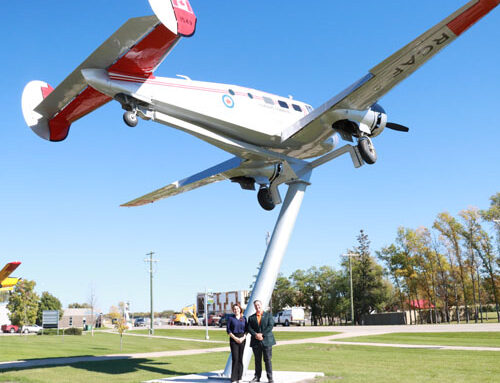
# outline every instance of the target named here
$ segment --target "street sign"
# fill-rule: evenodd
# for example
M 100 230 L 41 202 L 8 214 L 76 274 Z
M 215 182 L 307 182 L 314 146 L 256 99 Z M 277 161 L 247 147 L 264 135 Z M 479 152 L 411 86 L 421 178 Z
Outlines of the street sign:
M 57 310 L 44 310 L 42 314 L 42 328 L 58 328 L 59 318 L 59 311 Z

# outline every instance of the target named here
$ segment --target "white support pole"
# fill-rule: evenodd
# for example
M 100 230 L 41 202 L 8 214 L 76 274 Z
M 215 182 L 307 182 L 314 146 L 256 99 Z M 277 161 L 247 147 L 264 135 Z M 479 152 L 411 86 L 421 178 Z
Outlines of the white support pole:
M 306 187 L 310 184 L 308 182 L 311 172 L 309 169 L 300 179 L 289 184 L 287 193 L 280 212 L 257 278 L 246 308 L 244 315 L 247 319 L 256 311 L 253 305 L 254 300 L 261 300 L 264 310 L 268 307 L 284 255 L 290 239 L 303 198 Z M 243 375 L 245 375 L 252 356 L 252 351 L 250 348 L 250 339 L 248 335 L 243 357 Z M 229 356 L 223 375 L 225 377 L 230 377 L 232 363 L 231 356 Z

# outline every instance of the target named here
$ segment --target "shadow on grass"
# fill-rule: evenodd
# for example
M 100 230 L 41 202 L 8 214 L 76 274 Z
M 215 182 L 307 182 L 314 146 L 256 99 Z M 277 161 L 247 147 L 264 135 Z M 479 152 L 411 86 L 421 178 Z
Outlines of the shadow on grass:
M 83 369 L 92 372 L 111 374 L 126 374 L 139 371 L 146 371 L 151 373 L 160 374 L 163 376 L 169 376 L 188 375 L 194 372 L 175 371 L 166 367 L 172 363 L 143 358 L 139 358 L 137 359 L 115 359 L 92 362 L 85 362 L 77 363 L 70 365 L 74 368 Z
M 34 359 L 20 362 L 10 363 L 6 366 L 4 365 L 0 372 L 8 372 L 33 369 L 40 369 L 53 368 L 65 366 L 71 366 L 72 368 L 85 370 L 92 372 L 117 375 L 118 374 L 126 374 L 140 371 L 144 371 L 161 375 L 164 377 L 194 374 L 196 372 L 186 371 L 175 371 L 165 367 L 172 363 L 143 358 L 127 358 L 115 356 L 109 357 L 94 357 L 99 360 L 78 361 L 79 359 L 94 358 L 93 356 L 80 356 L 72 357 L 70 361 L 64 361 L 60 358 L 42 359 L 38 360 Z M 37 361 L 46 362 L 38 365 Z

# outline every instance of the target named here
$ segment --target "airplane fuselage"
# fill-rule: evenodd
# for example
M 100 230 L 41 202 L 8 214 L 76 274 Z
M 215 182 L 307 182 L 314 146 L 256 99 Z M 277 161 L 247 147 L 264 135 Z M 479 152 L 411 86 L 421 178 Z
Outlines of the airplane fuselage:
M 97 90 L 115 99 L 119 99 L 121 95 L 125 95 L 145 106 L 142 117 L 162 122 L 153 115 L 155 111 L 201 127 L 217 134 L 245 142 L 278 150 L 283 149 L 281 142 L 281 133 L 313 110 L 309 104 L 290 98 L 283 97 L 253 89 L 235 85 L 196 81 L 185 78 L 150 77 L 146 78 L 107 72 L 103 70 L 86 69 L 82 72 L 88 84 Z M 334 139 L 324 143 L 316 155 L 329 151 L 334 147 Z

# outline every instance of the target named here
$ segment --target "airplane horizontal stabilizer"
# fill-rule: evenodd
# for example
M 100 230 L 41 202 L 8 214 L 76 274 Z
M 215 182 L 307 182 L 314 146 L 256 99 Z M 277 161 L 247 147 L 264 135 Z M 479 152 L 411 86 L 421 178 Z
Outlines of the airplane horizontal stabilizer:
M 0 287 L 13 287 L 19 282 L 21 278 L 12 277 L 8 277 L 0 281 Z
M 121 205 L 121 206 L 128 207 L 139 206 L 155 202 L 155 201 L 173 196 L 184 192 L 189 191 L 208 184 L 224 180 L 230 178 L 229 172 L 239 167 L 244 160 L 238 157 L 233 158 L 196 174 L 179 181 L 174 182 L 166 186 L 143 196 Z
M 116 73 L 144 78 L 149 78 L 182 36 L 190 36 L 195 32 L 196 16 L 187 0 L 149 0 L 156 15 L 130 19 L 124 24 L 67 77 L 61 84 L 54 89 L 47 84 L 39 81 L 32 81 L 26 85 L 22 98 L 23 112 L 26 122 L 37 135 L 51 141 L 61 141 L 66 138 L 72 123 L 110 101 L 114 95 L 105 95 L 88 85 L 82 73 L 83 69 L 103 69 L 110 73 Z

